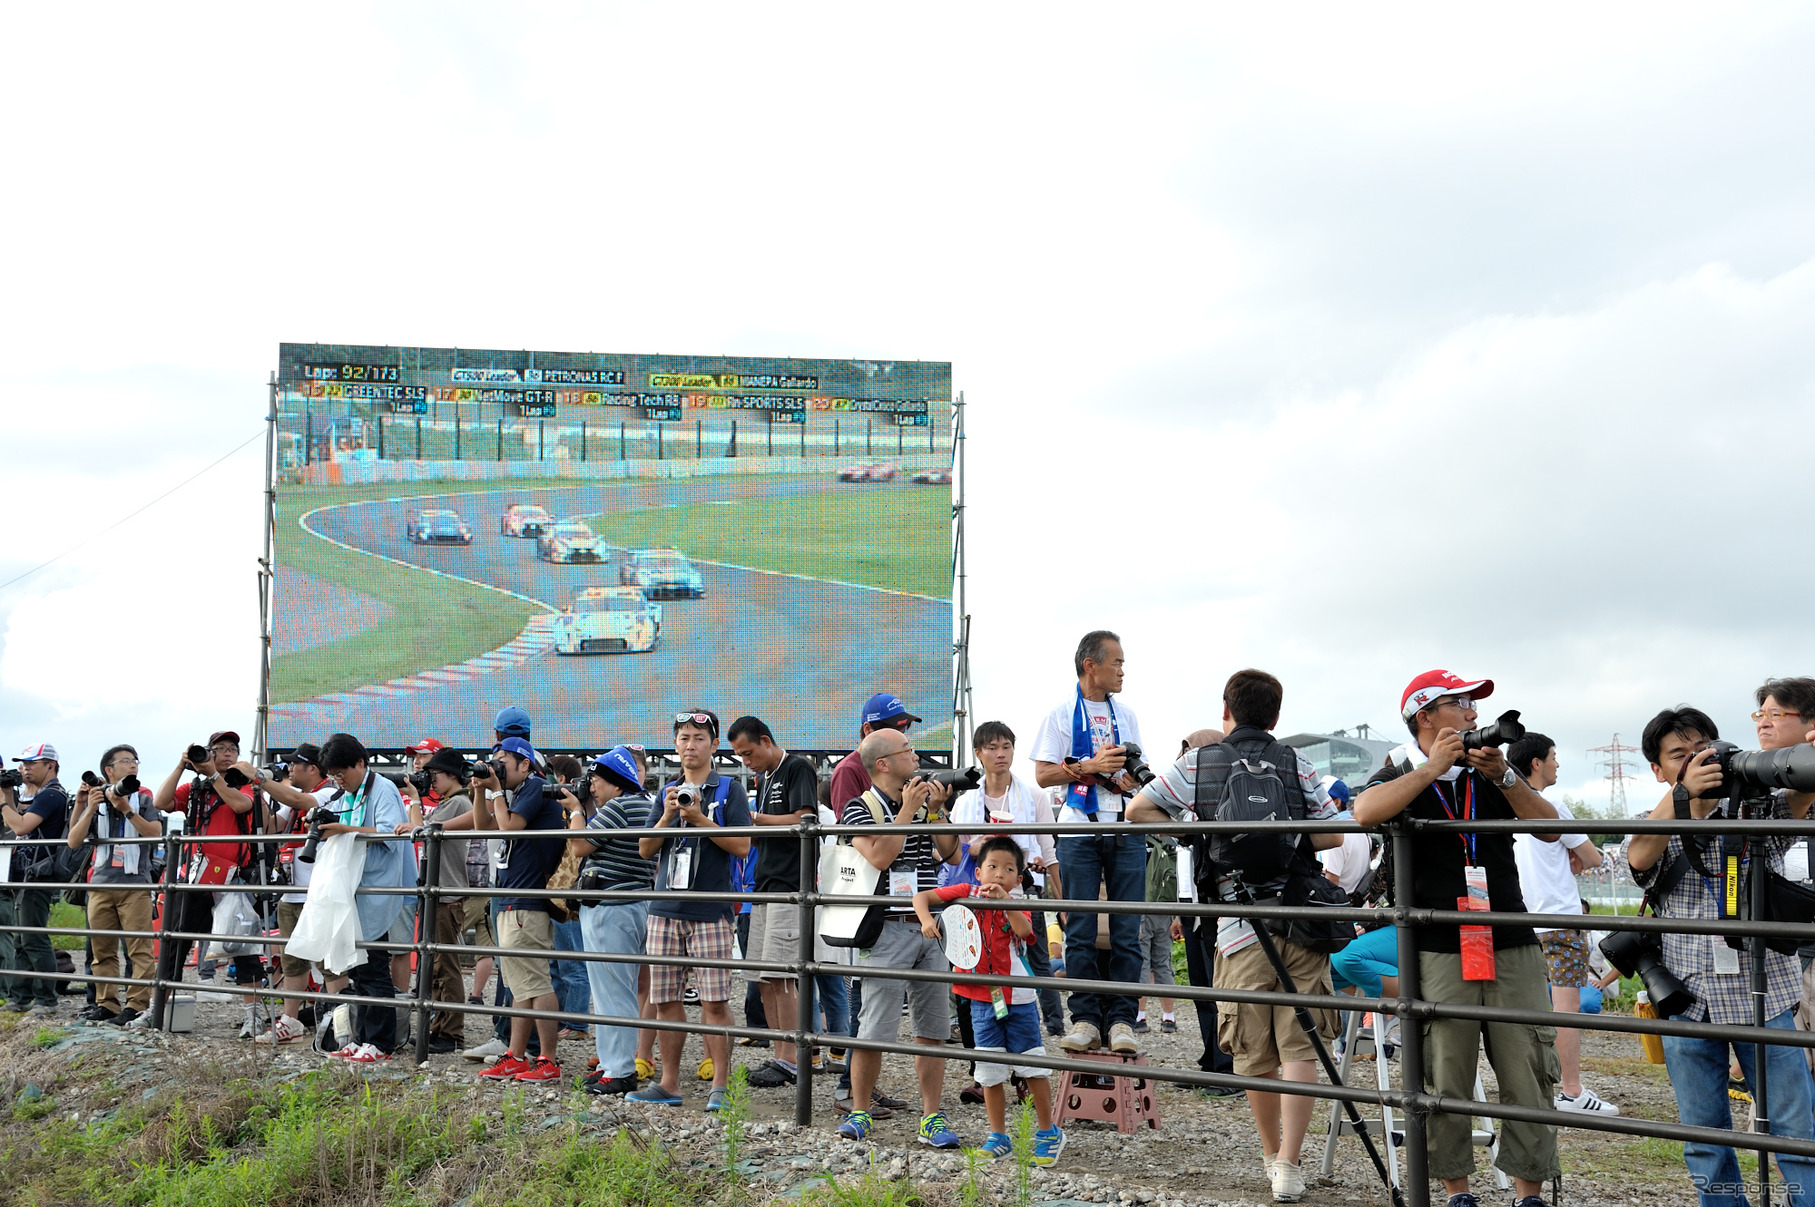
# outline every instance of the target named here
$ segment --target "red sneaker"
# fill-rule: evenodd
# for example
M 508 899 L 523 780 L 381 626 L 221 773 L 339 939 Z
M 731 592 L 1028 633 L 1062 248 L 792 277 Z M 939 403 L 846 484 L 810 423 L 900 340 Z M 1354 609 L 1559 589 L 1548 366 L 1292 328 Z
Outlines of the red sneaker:
M 511 1079 L 534 1067 L 532 1063 L 508 1053 L 496 1062 L 480 1072 L 479 1077 L 486 1079 Z
M 541 1056 L 533 1065 L 527 1063 L 523 1070 L 514 1075 L 514 1080 L 529 1081 L 552 1081 L 561 1080 L 562 1070 L 560 1063 Z

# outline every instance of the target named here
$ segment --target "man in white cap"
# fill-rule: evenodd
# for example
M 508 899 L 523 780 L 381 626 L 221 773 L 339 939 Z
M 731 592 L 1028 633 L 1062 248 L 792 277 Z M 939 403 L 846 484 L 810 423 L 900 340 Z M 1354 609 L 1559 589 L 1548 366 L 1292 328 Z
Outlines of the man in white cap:
M 1416 677 L 1402 694 L 1402 713 L 1412 739 L 1391 751 L 1354 804 L 1356 822 L 1378 826 L 1403 813 L 1426 820 L 1555 819 L 1556 809 L 1520 777 L 1496 745 L 1467 750 L 1463 734 L 1476 729 L 1476 702 L 1493 693 L 1492 680 L 1467 681 L 1447 671 L 1433 670 Z M 1469 927 L 1431 924 L 1416 929 L 1418 987 L 1425 1000 L 1498 1009 L 1549 1011 L 1545 966 L 1535 934 L 1528 926 Z M 1426 1023 L 1425 1090 L 1458 1099 L 1472 1098 L 1482 1040 L 1486 1043 L 1502 1103 L 1537 1109 L 1554 1107 L 1554 1045 L 1529 1024 L 1438 1018 Z M 1416 873 L 1414 900 L 1399 905 L 1454 912 L 1460 898 L 1496 912 L 1526 912 L 1510 833 L 1412 832 Z M 1555 1126 L 1506 1120 L 1495 1162 L 1515 1183 L 1515 1207 L 1545 1207 L 1541 1183 L 1560 1175 Z M 1475 1165 L 1471 1122 L 1465 1115 L 1436 1113 L 1427 1118 L 1429 1174 L 1444 1183 L 1450 1207 L 1480 1207 L 1468 1184 Z
M 15 847 L 1 857 L 8 871 L 0 881 L 23 883 L 28 867 L 37 879 L 51 878 L 41 869 L 52 843 L 65 837 L 68 815 L 68 797 L 57 778 L 59 767 L 57 750 L 46 742 L 27 746 L 18 758 L 22 782 L 19 790 L 0 790 L 0 819 L 7 829 L 3 837 L 43 839 L 44 845 Z M 42 1015 L 56 1012 L 55 958 L 48 934 L 18 934 L 0 931 L 0 968 L 45 974 L 35 978 L 6 977 L 0 991 L 8 995 L 10 1009 Z M 11 892 L 0 892 L 0 926 L 48 927 L 52 892 L 43 889 L 19 888 Z

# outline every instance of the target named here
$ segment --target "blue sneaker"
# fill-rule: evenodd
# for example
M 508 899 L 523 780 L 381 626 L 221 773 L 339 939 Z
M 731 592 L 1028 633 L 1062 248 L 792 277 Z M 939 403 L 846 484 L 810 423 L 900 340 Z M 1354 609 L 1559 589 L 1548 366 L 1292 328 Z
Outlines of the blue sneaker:
M 1035 1130 L 1032 1158 L 1032 1164 L 1036 1166 L 1053 1166 L 1065 1147 L 1066 1137 L 1060 1128 L 1055 1126 L 1048 1129 Z
M 683 1105 L 683 1099 L 678 1095 L 670 1095 L 656 1082 L 644 1089 L 626 1094 L 625 1101 L 636 1104 L 669 1107 L 677 1107 Z
M 947 1119 L 941 1111 L 922 1117 L 918 1132 L 918 1141 L 937 1149 L 952 1149 L 962 1147 L 962 1140 L 949 1126 Z
M 981 1154 L 993 1160 L 998 1160 L 1012 1155 L 1013 1148 L 1011 1138 L 1003 1133 L 991 1132 L 977 1151 Z
M 853 1111 L 840 1123 L 836 1133 L 842 1137 L 856 1141 L 866 1140 L 873 1129 L 873 1119 L 869 1111 Z

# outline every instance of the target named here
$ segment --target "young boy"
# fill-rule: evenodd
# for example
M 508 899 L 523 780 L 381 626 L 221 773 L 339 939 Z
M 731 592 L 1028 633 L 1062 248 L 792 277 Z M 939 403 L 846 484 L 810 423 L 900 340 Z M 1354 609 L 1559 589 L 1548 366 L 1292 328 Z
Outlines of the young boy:
M 1035 1133 L 1032 1160 L 1035 1165 L 1054 1165 L 1065 1144 L 1064 1133 L 1054 1125 L 1049 1074 L 1044 1068 L 979 1062 L 976 1067 L 976 1078 L 982 1086 L 991 1132 L 980 1150 L 995 1160 L 1012 1154 L 1012 1143 L 1006 1132 L 1006 1097 L 1004 1083 L 1013 1075 L 1027 1079 L 1040 1127 Z M 1044 1054 L 1035 992 L 1031 989 L 962 984 L 953 986 L 959 996 L 968 999 L 978 1050 Z M 1018 894 L 1026 855 L 1012 837 L 997 835 L 984 842 L 978 854 L 978 885 L 961 883 L 919 892 L 912 901 L 924 935 L 935 940 L 941 939 L 939 924 L 931 912 L 933 905 L 972 896 L 1005 899 Z M 976 910 L 983 935 L 983 950 L 976 968 L 964 970 L 983 975 L 1028 975 L 1024 946 L 1033 936 L 1031 916 L 1028 911 Z

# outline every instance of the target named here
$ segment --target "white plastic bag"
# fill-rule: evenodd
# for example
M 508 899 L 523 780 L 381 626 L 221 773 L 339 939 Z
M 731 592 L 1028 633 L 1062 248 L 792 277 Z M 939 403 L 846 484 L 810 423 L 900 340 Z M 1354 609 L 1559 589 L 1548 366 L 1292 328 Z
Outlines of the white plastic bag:
M 221 953 L 233 956 L 252 954 L 262 950 L 262 944 L 240 941 L 259 932 L 260 919 L 249 896 L 241 892 L 227 892 L 221 894 L 214 908 L 212 919 L 211 932 L 219 940 L 212 945 Z
M 356 945 L 360 936 L 355 894 L 363 872 L 365 851 L 352 833 L 339 833 L 320 842 L 303 909 L 285 950 L 292 957 L 320 963 L 332 974 L 344 973 L 362 960 Z

